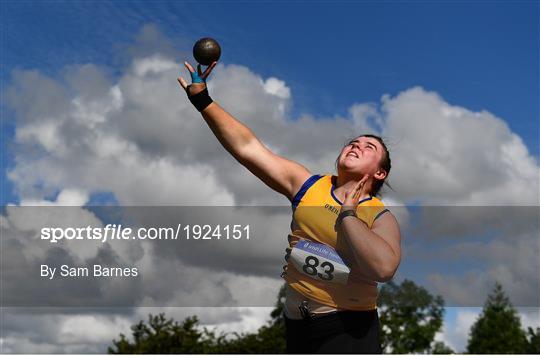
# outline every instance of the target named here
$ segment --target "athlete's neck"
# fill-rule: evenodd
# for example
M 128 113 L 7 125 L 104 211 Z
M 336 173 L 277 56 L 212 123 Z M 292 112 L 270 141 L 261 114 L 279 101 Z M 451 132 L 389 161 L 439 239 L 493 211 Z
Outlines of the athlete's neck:
M 362 178 L 355 175 L 349 175 L 345 173 L 338 175 L 336 179 L 335 178 L 334 194 L 340 201 L 344 201 L 345 197 L 345 192 L 352 190 L 359 181 Z M 370 177 L 367 182 L 369 188 L 371 184 L 372 178 Z

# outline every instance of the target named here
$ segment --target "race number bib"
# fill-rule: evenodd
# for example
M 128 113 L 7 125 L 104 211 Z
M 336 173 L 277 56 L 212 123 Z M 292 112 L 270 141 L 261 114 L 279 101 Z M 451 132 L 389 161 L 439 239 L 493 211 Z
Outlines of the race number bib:
M 350 269 L 333 248 L 327 245 L 301 239 L 293 248 L 290 255 L 293 264 L 297 270 L 315 279 L 326 282 L 341 284 L 347 284 Z

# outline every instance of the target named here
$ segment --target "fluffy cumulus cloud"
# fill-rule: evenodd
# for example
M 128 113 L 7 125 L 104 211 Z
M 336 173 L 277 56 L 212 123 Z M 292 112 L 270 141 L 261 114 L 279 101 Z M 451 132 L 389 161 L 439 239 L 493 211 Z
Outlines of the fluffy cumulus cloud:
M 248 306 L 263 295 L 273 300 L 280 286 L 281 261 L 289 219 L 288 201 L 269 189 L 225 152 L 175 81 L 179 71 L 184 77 L 188 75 L 169 50 L 132 50 L 133 58 L 119 77 L 112 78 L 105 69 L 92 64 L 69 66 L 54 79 L 36 70 L 14 70 L 4 99 L 14 114 L 15 135 L 13 139 L 14 164 L 7 173 L 19 197 L 21 206 L 9 206 L 1 217 L 7 244 L 14 252 L 9 263 L 30 265 L 59 256 L 74 263 L 102 262 L 139 265 L 145 281 L 120 288 L 109 288 L 105 281 L 79 286 L 68 292 L 75 293 L 95 288 L 100 299 L 113 301 L 128 297 L 145 306 L 122 312 L 54 313 L 29 313 L 15 309 L 5 314 L 2 345 L 7 352 L 104 352 L 111 339 L 121 332 L 128 333 L 130 324 L 146 315 L 150 306 L 181 319 L 194 310 L 206 325 L 220 326 L 225 330 L 237 330 L 242 324 L 252 330 L 261 325 L 269 311 L 264 308 L 186 308 L 182 301 L 204 295 L 206 305 Z M 386 139 L 394 164 L 389 178 L 394 190 L 385 191 L 384 200 L 392 206 L 404 227 L 412 217 L 405 204 L 461 206 L 472 205 L 530 206 L 533 211 L 539 202 L 539 165 L 522 141 L 502 119 L 486 111 L 477 112 L 449 103 L 435 92 L 418 87 L 382 96 L 380 103 L 356 103 L 349 108 L 347 116 L 315 117 L 307 113 L 295 118 L 289 115 L 294 94 L 285 81 L 275 77 L 265 78 L 239 64 L 218 64 L 208 85 L 212 98 L 252 129 L 267 146 L 281 155 L 300 162 L 315 173 L 332 173 L 334 161 L 344 141 L 359 133 L 378 133 Z M 190 207 L 278 206 L 286 209 L 275 212 L 247 213 L 243 216 L 263 227 L 258 243 L 237 248 L 231 244 L 215 244 L 220 253 L 211 255 L 200 246 L 190 245 L 190 249 L 143 243 L 99 245 L 93 242 L 65 244 L 54 250 L 33 240 L 44 223 L 59 226 L 104 226 L 103 217 L 85 206 L 96 193 L 110 192 L 121 206 L 173 206 Z M 476 256 L 483 255 L 488 268 L 476 275 L 435 273 L 428 279 L 434 289 L 465 303 L 472 298 L 484 298 L 459 287 L 464 284 L 489 285 L 496 277 L 515 297 L 530 301 L 539 286 L 524 283 L 534 275 L 535 263 L 524 263 L 538 256 L 538 239 L 522 228 L 515 244 L 504 240 L 456 245 L 452 249 Z M 174 219 L 161 210 L 133 211 L 139 219 L 167 224 Z M 7 286 L 14 296 L 24 292 L 24 285 L 14 283 Z M 226 218 L 233 210 L 222 210 L 215 218 Z M 36 283 L 55 295 L 54 289 L 37 280 Z M 143 38 L 160 35 L 146 29 Z
M 103 72 L 91 64 L 65 71 L 63 81 L 55 81 L 35 71 L 14 72 L 12 85 L 7 93 L 8 103 L 16 112 L 16 165 L 9 173 L 22 199 L 41 198 L 65 187 L 75 187 L 88 191 L 104 190 L 113 192 L 121 204 L 220 205 L 285 203 L 273 193 L 260 189 L 260 183 L 226 154 L 174 81 L 181 64 L 159 54 L 134 60 L 123 76 L 113 83 Z M 275 78 L 263 79 L 244 66 L 220 64 L 215 71 L 209 87 L 214 99 L 255 131 L 267 145 L 286 156 L 299 161 L 314 171 L 331 172 L 333 163 L 342 142 L 353 133 L 376 132 L 387 138 L 394 163 L 390 179 L 395 189 L 389 196 L 403 201 L 420 200 L 426 204 L 451 205 L 539 205 L 538 165 L 518 136 L 512 132 L 504 121 L 487 112 L 474 112 L 448 103 L 435 93 L 416 87 L 393 96 L 384 95 L 378 108 L 372 104 L 357 104 L 351 107 L 349 117 L 317 118 L 306 115 L 291 121 L 285 110 L 291 97 L 290 90 L 283 81 Z M 310 143 L 314 140 L 319 143 L 314 148 Z M 35 105 L 27 106 L 28 97 Z
M 540 268 L 540 262 L 538 258 L 540 254 L 540 242 L 537 231 L 525 235 L 502 239 L 494 239 L 487 242 L 469 242 L 455 244 L 439 255 L 441 262 L 453 260 L 465 264 L 474 262 L 477 266 L 481 264 L 483 268 L 475 268 L 463 273 L 455 273 L 449 276 L 436 272 L 428 274 L 429 283 L 437 293 L 445 296 L 448 305 L 472 306 L 481 306 L 487 294 L 493 287 L 494 281 L 501 282 L 515 306 L 530 307 L 538 306 L 540 293 L 540 283 L 537 275 Z M 465 286 L 475 286 L 472 290 Z
M 424 204 L 445 205 L 522 205 L 538 206 L 540 199 L 538 162 L 528 151 L 521 138 L 511 131 L 505 121 L 486 111 L 474 112 L 465 108 L 449 104 L 435 92 L 428 92 L 417 86 L 393 97 L 386 95 L 382 97 L 382 109 L 386 121 L 382 133 L 395 143 L 393 176 L 397 190 L 402 198 L 408 200 L 421 200 Z

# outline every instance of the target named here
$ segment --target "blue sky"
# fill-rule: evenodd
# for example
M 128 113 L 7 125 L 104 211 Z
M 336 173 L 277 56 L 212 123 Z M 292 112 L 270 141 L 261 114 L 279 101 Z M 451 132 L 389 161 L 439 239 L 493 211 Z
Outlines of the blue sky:
M 25 1 L 3 3 L 2 20 L 5 35 L 2 75 L 9 81 L 9 72 L 14 68 L 37 68 L 53 74 L 68 64 L 92 62 L 109 67 L 114 71 L 122 62 L 117 52 L 120 45 L 132 42 L 135 35 L 144 24 L 153 23 L 170 38 L 183 38 L 177 44 L 179 48 L 189 48 L 191 41 L 203 36 L 217 37 L 223 45 L 223 62 L 244 64 L 264 76 L 272 75 L 285 79 L 296 95 L 296 112 L 307 111 L 322 115 L 344 111 L 354 100 L 377 101 L 383 93 L 392 93 L 417 85 L 438 91 L 451 103 L 458 103 L 474 110 L 486 109 L 508 120 L 512 128 L 524 137 L 537 154 L 538 112 L 538 1 L 409 2 L 294 2 L 290 4 L 279 2 L 263 2 L 252 4 L 248 2 L 102 2 Z
M 136 35 L 145 24 L 155 24 L 179 50 L 189 50 L 192 42 L 205 35 L 218 38 L 223 48 L 222 62 L 242 64 L 264 76 L 273 76 L 284 79 L 293 92 L 292 118 L 306 112 L 316 116 L 343 114 L 354 101 L 377 102 L 384 93 L 394 94 L 416 85 L 439 92 L 450 104 L 460 105 L 472 110 L 487 110 L 504 119 L 515 133 L 521 135 L 533 156 L 538 157 L 539 115 L 538 26 L 539 6 L 537 1 L 379 2 L 354 2 L 350 1 L 324 2 L 220 2 L 50 1 L 3 1 L 1 18 L 3 35 L 1 72 L 4 88 L 9 85 L 12 69 L 35 69 L 54 77 L 67 65 L 93 63 L 106 67 L 112 73 L 119 73 L 127 63 L 124 48 L 135 41 Z M 9 147 L 12 130 L 9 110 L 3 105 L 3 173 L 12 162 Z M 4 179 L 2 186 L 4 194 L 3 202 L 18 201 L 11 191 L 11 185 Z
M 532 156 L 539 158 L 540 115 L 539 110 L 539 23 L 540 7 L 538 1 L 403 1 L 399 2 L 383 1 L 250 2 L 134 1 L 2 1 L 0 19 L 2 34 L 1 62 L 2 92 L 10 86 L 14 69 L 36 70 L 55 79 L 61 78 L 65 67 L 89 63 L 95 64 L 114 78 L 121 77 L 129 65 L 138 35 L 144 26 L 153 25 L 161 32 L 176 52 L 189 53 L 195 40 L 208 36 L 218 39 L 222 47 L 222 63 L 243 65 L 264 78 L 275 77 L 283 80 L 292 92 L 291 121 L 306 113 L 321 119 L 346 114 L 353 103 L 379 103 L 384 94 L 395 95 L 416 85 L 437 93 L 447 102 L 474 111 L 486 110 L 500 118 L 523 139 Z M 20 201 L 6 177 L 6 173 L 14 164 L 13 146 L 14 114 L 2 99 L 2 124 L 0 133 L 2 140 L 2 205 Z M 112 192 L 93 192 L 90 203 L 118 202 Z M 400 271 L 406 275 L 419 273 L 423 265 L 412 260 L 404 263 Z M 457 310 L 449 307 L 447 321 L 455 325 Z M 163 48 L 163 43 L 156 43 L 156 48 Z M 482 132 L 478 132 L 478 140 L 482 140 Z

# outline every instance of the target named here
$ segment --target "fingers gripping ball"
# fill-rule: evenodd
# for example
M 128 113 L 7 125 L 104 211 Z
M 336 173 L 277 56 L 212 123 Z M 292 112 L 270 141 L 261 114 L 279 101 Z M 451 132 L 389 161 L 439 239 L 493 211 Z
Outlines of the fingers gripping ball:
M 217 65 L 217 61 L 212 62 L 203 73 L 200 63 L 198 66 L 196 71 L 186 60 L 184 63 L 190 74 L 192 80 L 192 84 L 188 84 L 184 78 L 178 76 L 177 80 L 186 93 L 188 98 L 195 107 L 200 112 L 210 105 L 213 102 L 208 93 L 206 86 L 206 80 L 215 66 Z
M 197 62 L 203 65 L 208 65 L 219 60 L 221 54 L 221 50 L 220 46 L 217 41 L 211 38 L 203 38 L 198 40 L 195 44 L 193 48 L 193 56 Z
M 191 72 L 190 73 L 192 81 L 192 83 L 206 83 L 206 81 L 204 77 L 203 77 L 199 74 L 201 71 L 200 64 L 197 69 L 197 71 Z

